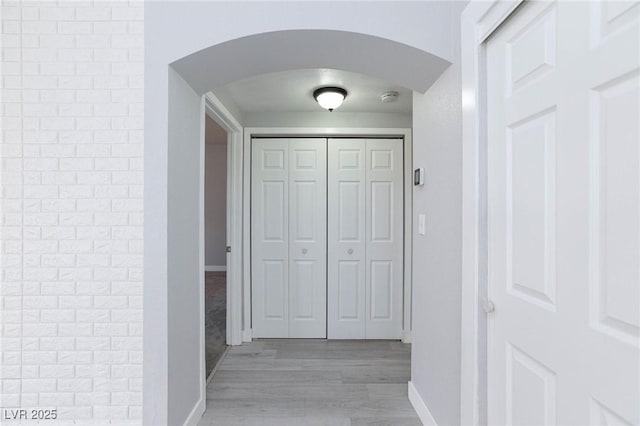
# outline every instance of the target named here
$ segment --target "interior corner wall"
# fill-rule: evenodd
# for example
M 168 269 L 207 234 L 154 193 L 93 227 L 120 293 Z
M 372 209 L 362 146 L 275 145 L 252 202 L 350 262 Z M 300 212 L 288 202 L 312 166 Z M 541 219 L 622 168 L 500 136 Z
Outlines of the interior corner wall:
M 167 255 L 168 281 L 168 417 L 168 425 L 183 424 L 197 404 L 201 402 L 201 382 L 204 372 L 201 367 L 200 338 L 202 323 L 200 316 L 200 280 L 199 223 L 200 207 L 201 130 L 203 115 L 201 98 L 192 89 L 173 69 L 169 69 L 168 148 L 168 251 Z
M 462 119 L 459 15 L 466 4 L 458 4 L 452 15 L 453 24 L 452 35 L 456 48 L 454 62 L 425 94 L 414 93 L 413 104 L 413 154 L 414 168 L 424 167 L 426 172 L 425 183 L 423 187 L 414 187 L 413 210 L 414 229 L 413 248 L 413 304 L 422 308 L 413 310 L 411 380 L 418 394 L 430 411 L 438 425 L 460 425 L 461 333 L 461 276 L 462 254 L 461 228 L 462 200 Z M 417 214 L 426 214 L 426 235 L 417 234 Z
M 226 252 L 227 238 L 226 234 L 227 188 L 227 147 L 226 143 L 206 144 L 205 149 L 205 266 L 226 266 Z

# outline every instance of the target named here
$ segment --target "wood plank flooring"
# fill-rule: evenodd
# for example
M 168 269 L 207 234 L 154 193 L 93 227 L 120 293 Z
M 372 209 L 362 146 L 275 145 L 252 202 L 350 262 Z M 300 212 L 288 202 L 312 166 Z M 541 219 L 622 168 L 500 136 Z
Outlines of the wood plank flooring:
M 407 383 L 410 378 L 410 346 L 396 341 L 295 340 L 259 340 L 240 346 L 231 347 L 207 389 L 207 409 L 199 425 L 247 426 L 421 426 L 420 421 L 407 398 Z

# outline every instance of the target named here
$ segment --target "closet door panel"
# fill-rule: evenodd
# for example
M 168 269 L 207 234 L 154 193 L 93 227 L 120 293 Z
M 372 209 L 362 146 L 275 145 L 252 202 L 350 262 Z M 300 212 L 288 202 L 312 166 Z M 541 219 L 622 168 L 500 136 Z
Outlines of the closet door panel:
M 289 337 L 310 338 L 326 338 L 326 212 L 327 208 L 326 173 L 327 152 L 326 139 L 305 139 L 289 139 L 290 156 L 289 179 L 289 300 Z
M 251 223 L 252 323 L 254 337 L 288 337 L 289 300 L 289 262 L 288 258 L 289 234 L 288 218 L 289 214 L 289 193 L 288 182 L 289 150 L 287 141 L 282 139 L 253 139 L 252 144 Z
M 366 143 L 366 259 L 365 339 L 401 339 L 402 322 L 403 268 L 403 143 L 400 139 L 368 139 Z
M 356 339 L 364 337 L 365 317 L 365 189 L 365 141 L 361 139 L 328 139 L 328 237 L 329 241 L 328 248 L 328 337 L 335 339 Z

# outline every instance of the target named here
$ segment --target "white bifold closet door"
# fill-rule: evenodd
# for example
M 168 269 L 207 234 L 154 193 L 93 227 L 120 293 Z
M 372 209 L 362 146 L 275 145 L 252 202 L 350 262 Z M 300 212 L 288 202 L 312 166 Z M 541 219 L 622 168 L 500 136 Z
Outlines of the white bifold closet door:
M 303 139 L 252 139 L 251 207 L 252 273 L 252 325 L 254 337 L 275 338 L 326 338 L 326 328 L 326 138 Z
M 338 339 L 400 339 L 402 330 L 403 286 L 403 145 L 402 139 L 339 139 L 331 138 L 328 144 L 328 337 Z

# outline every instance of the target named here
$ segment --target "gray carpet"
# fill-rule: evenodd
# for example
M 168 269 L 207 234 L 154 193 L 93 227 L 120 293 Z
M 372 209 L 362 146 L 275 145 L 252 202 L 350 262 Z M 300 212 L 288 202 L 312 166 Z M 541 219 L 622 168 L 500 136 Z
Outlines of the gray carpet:
M 226 272 L 205 272 L 205 335 L 206 357 L 206 375 L 208 377 L 227 347 L 226 342 Z

